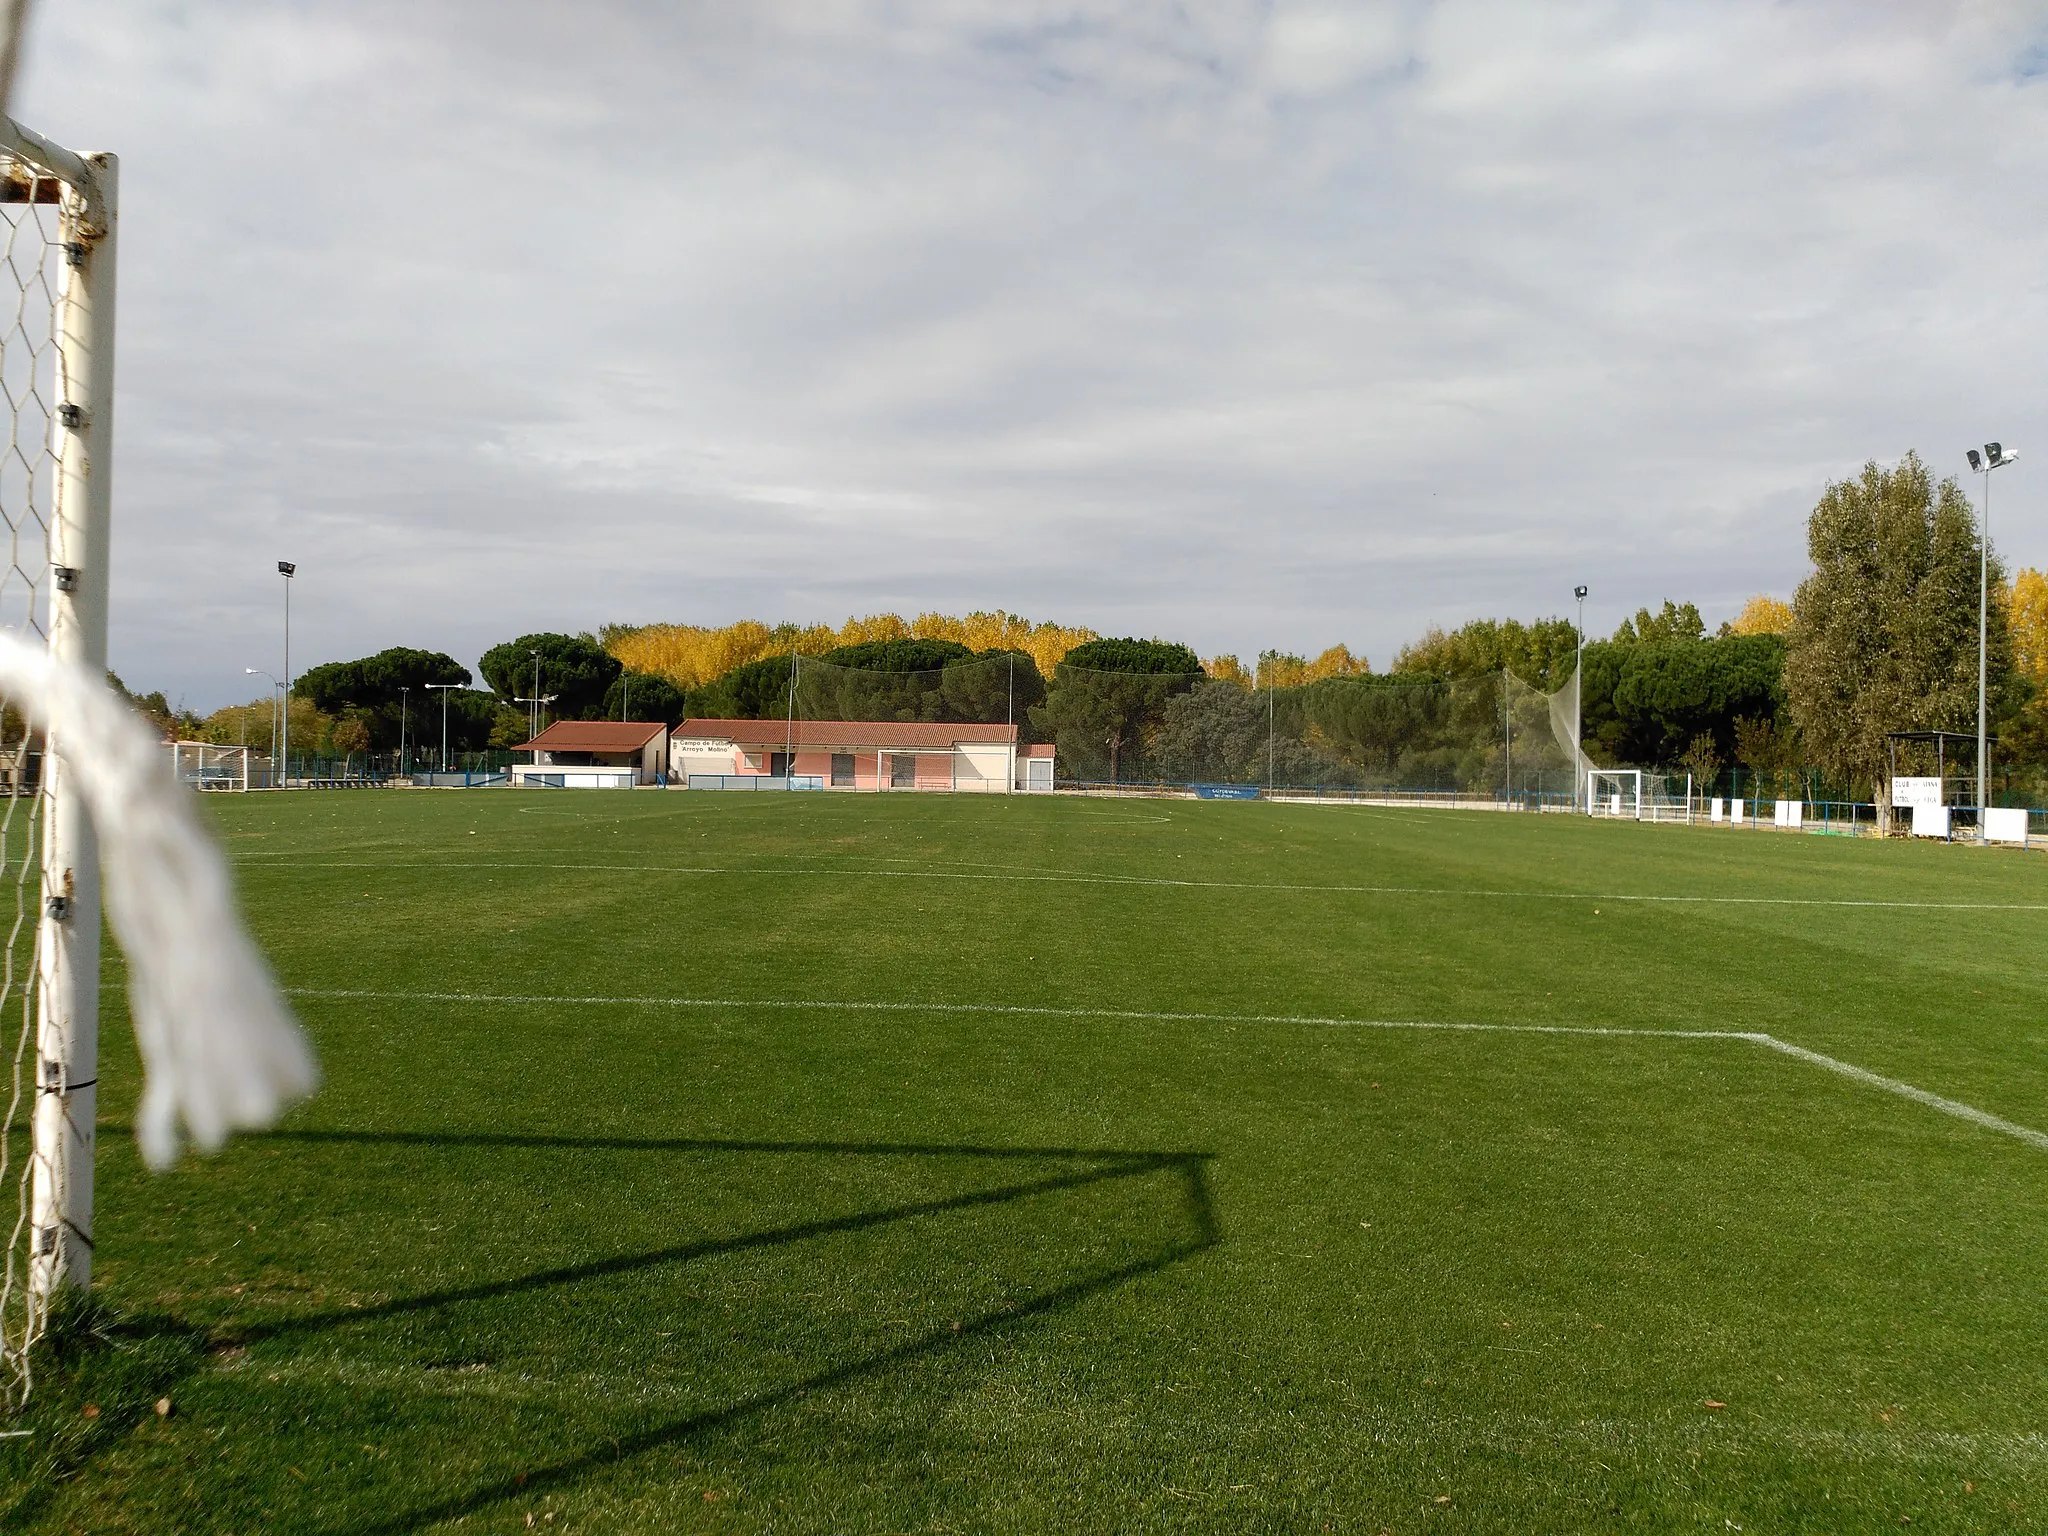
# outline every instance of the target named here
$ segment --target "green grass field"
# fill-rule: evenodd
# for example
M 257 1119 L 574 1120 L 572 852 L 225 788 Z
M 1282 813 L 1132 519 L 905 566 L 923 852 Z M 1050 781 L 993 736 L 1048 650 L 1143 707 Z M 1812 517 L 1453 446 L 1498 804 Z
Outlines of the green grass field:
M 18 1438 L 0 1442 L 0 1529 L 12 1530 L 970 1532 L 2038 1531 L 2048 1525 L 2048 1149 L 1744 1039 L 1368 1027 L 1372 1023 L 1761 1032 L 2037 1130 L 2048 1128 L 2048 860 L 2011 852 L 1484 814 L 1192 802 L 487 791 L 225 797 L 213 803 L 254 927 L 320 1048 L 327 1084 L 282 1127 L 158 1178 L 141 1170 L 125 1123 L 139 1084 L 110 961 L 96 1274 L 106 1317 L 47 1372 Z

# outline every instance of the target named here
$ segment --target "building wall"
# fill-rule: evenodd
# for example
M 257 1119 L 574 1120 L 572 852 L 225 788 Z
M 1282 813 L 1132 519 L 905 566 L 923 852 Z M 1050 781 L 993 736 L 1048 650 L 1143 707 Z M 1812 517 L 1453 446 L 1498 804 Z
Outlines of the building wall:
M 962 743 L 956 749 L 954 783 L 956 788 L 965 791 L 1002 793 L 1007 790 L 1011 778 L 1012 748 L 1009 743 Z
M 1009 742 L 960 743 L 950 750 L 926 750 L 904 754 L 915 759 L 915 789 L 1007 792 L 1018 761 Z M 758 747 L 678 737 L 669 745 L 670 782 L 687 785 L 687 775 L 767 775 L 781 748 L 770 744 Z M 854 773 L 852 789 L 871 792 L 892 787 L 894 752 L 867 747 L 850 749 Z M 795 775 L 821 777 L 829 787 L 848 788 L 832 785 L 832 759 L 847 749 L 802 746 L 796 750 L 791 770 Z

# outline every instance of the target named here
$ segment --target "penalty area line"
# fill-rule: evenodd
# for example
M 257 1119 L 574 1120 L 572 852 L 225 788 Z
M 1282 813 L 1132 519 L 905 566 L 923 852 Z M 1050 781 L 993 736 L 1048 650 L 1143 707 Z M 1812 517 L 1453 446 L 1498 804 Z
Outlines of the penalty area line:
M 905 1001 L 743 999 L 632 995 L 516 994 L 358 989 L 286 988 L 285 996 L 315 1000 L 364 1000 L 511 1006 L 595 1006 L 747 1011 L 963 1014 L 1150 1022 L 1281 1025 L 1366 1030 L 1729 1041 L 1757 1046 L 2048 1152 L 2048 1134 L 1966 1104 L 1758 1031 L 1363 1019 L 1345 1017 Z
M 924 869 L 752 867 L 573 862 L 445 860 L 428 863 L 382 860 L 310 860 L 259 852 L 237 853 L 236 864 L 251 870 L 363 869 L 387 872 L 501 869 L 575 873 L 623 873 L 737 877 L 921 879 L 995 883 L 1052 883 L 1217 891 L 1615 903 L 1619 904 L 1850 908 L 1881 910 L 2048 912 L 2048 903 L 1885 900 L 1881 899 L 1593 892 L 1212 880 L 1040 870 L 993 872 Z

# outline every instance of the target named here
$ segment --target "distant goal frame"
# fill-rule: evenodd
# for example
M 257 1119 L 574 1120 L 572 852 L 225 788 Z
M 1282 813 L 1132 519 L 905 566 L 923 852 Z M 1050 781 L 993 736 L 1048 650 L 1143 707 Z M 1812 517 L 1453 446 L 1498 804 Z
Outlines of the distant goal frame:
M 1644 770 L 1638 769 L 1590 768 L 1587 773 L 1587 815 L 1611 819 L 1642 820 Z M 1630 787 L 1625 794 L 1618 791 L 1604 798 L 1599 785 L 1605 780 L 1626 781 Z M 1611 806 L 1605 802 L 1607 798 L 1614 802 Z

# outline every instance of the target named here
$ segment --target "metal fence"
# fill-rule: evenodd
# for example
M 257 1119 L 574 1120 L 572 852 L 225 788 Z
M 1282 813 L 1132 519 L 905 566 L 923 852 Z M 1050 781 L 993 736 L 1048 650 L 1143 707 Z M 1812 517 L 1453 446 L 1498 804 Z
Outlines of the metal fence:
M 686 788 L 693 789 L 744 791 L 822 791 L 827 787 L 824 775 L 743 775 L 689 774 Z

